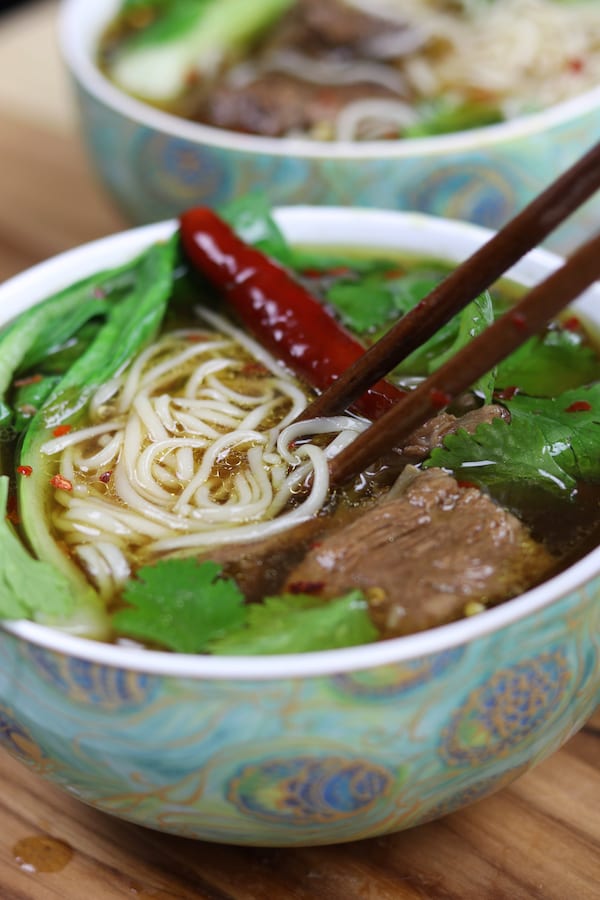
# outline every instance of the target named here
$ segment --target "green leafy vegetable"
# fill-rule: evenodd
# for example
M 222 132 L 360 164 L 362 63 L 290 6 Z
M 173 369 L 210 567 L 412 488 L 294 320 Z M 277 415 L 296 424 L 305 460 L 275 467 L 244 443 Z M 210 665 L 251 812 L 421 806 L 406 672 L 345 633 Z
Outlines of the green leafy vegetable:
M 185 87 L 191 71 L 212 71 L 216 61 L 239 53 L 276 20 L 293 4 L 292 0 L 172 0 L 163 4 L 154 3 L 157 15 L 152 18 L 147 28 L 134 31 L 130 38 L 124 41 L 117 54 L 109 60 L 110 75 L 127 92 L 157 102 L 165 102 L 178 96 Z
M 526 342 L 499 365 L 496 383 L 499 388 L 518 386 L 521 391 L 535 396 L 546 397 L 556 396 L 566 391 L 592 382 L 600 378 L 600 359 L 591 347 L 582 345 L 582 335 L 559 327 L 546 331 L 543 335 L 534 337 Z
M 266 599 L 263 604 L 254 604 L 247 607 L 247 618 L 243 627 L 209 643 L 207 650 L 218 655 L 245 655 L 299 653 L 353 646 L 374 641 L 379 636 L 368 615 L 368 605 L 360 591 L 353 591 L 342 597 L 325 602 L 306 595 L 286 595 Z
M 382 329 L 394 316 L 396 309 L 393 293 L 389 285 L 384 282 L 378 273 L 370 273 L 357 282 L 341 280 L 332 286 L 327 293 L 327 300 L 337 311 L 343 324 L 357 333 L 363 335 Z
M 52 566 L 31 557 L 13 530 L 6 518 L 9 484 L 7 476 L 0 476 L 0 618 L 7 619 L 30 618 L 45 624 L 56 624 L 70 616 L 74 606 L 74 596 L 69 581 Z
M 105 636 L 107 620 L 103 604 L 80 569 L 55 541 L 46 514 L 51 489 L 52 461 L 42 453 L 42 446 L 50 435 L 49 430 L 62 423 L 76 424 L 84 413 L 90 397 L 96 389 L 124 367 L 128 361 L 156 335 L 160 327 L 171 291 L 178 239 L 174 238 L 165 243 L 152 246 L 132 264 L 135 273 L 130 290 L 120 296 L 120 301 L 107 307 L 105 321 L 95 338 L 54 387 L 24 433 L 19 462 L 32 468 L 31 477 L 19 479 L 20 513 L 24 532 L 36 557 L 54 566 L 70 580 L 77 601 L 75 617 L 83 630 L 89 630 L 90 636 Z M 59 295 L 60 301 L 68 306 L 74 302 L 68 289 Z M 97 275 L 93 280 L 96 292 L 103 286 Z M 73 288 L 74 298 L 80 298 L 81 286 Z M 42 308 L 55 310 L 51 299 Z
M 196 653 L 204 650 L 208 642 L 217 638 L 229 629 L 241 624 L 245 617 L 243 596 L 233 581 L 221 578 L 222 567 L 209 561 L 199 564 L 193 559 L 163 560 L 156 565 L 141 568 L 136 577 L 127 583 L 123 598 L 130 606 L 113 614 L 113 625 L 121 633 L 184 653 Z
M 499 108 L 483 103 L 457 103 L 444 98 L 438 98 L 421 104 L 417 110 L 419 118 L 416 123 L 403 130 L 403 136 L 409 138 L 427 137 L 472 129 L 492 125 L 504 121 L 505 117 Z
M 232 201 L 222 208 L 219 213 L 245 242 L 253 245 L 269 256 L 288 266 L 293 264 L 294 253 L 272 216 L 272 207 L 265 194 L 257 193 L 245 195 Z
M 434 449 L 425 465 L 447 468 L 462 476 L 489 487 L 508 482 L 525 482 L 553 492 L 568 493 L 574 489 L 578 479 L 600 481 L 600 384 L 589 388 L 567 392 L 556 399 L 543 399 L 518 396 L 506 403 L 511 413 L 511 423 L 498 419 L 490 424 L 481 424 L 472 436 L 463 430 L 446 437 L 443 448 Z

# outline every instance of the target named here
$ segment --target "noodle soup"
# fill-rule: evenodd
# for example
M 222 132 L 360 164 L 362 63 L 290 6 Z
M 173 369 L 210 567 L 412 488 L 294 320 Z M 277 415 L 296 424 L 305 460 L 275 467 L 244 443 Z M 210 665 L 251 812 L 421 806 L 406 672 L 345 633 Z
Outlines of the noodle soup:
M 542 110 L 595 87 L 600 81 L 600 9 L 591 0 L 496 0 L 492 3 L 409 0 L 333 0 L 325 5 L 317 0 L 261 0 L 237 10 L 238 0 L 186 5 L 175 2 L 163 4 L 125 3 L 101 40 L 98 57 L 101 68 L 123 91 L 175 114 L 222 129 L 273 137 L 306 137 L 319 141 L 367 141 L 430 136 L 490 125 Z
M 441 279 L 447 268 L 436 261 L 329 247 L 316 251 L 288 245 L 264 209 L 243 202 L 226 214 L 242 234 L 253 234 L 275 264 L 260 253 L 252 259 L 278 280 L 269 303 L 273 326 L 262 335 L 237 305 L 234 311 L 188 251 L 184 215 L 180 232 L 115 269 L 86 278 L 19 317 L 2 335 L 3 358 L 21 360 L 9 374 L 2 410 L 4 434 L 20 435 L 3 459 L 2 486 L 12 527 L 4 525 L 2 575 L 10 589 L 3 615 L 24 616 L 101 639 L 132 640 L 178 652 L 224 654 L 290 653 L 353 645 L 410 633 L 482 613 L 556 573 L 595 546 L 598 539 L 598 356 L 581 319 L 572 313 L 527 345 L 355 482 L 331 492 L 327 461 L 364 430 L 383 404 L 395 401 L 509 304 L 515 290 L 503 285 L 477 300 L 395 371 L 385 387 L 343 415 L 298 422 L 309 399 L 335 376 L 340 356 L 368 344 Z M 257 253 L 210 213 L 225 237 L 216 256 L 243 268 Z M 312 338 L 301 343 L 285 307 L 290 290 L 308 296 Z M 50 596 L 51 606 L 32 607 L 32 581 L 40 585 L 33 600 Z M 315 376 L 312 384 L 297 376 L 299 367 Z M 22 535 L 37 559 L 15 542 Z M 283 335 L 277 356 L 269 345 Z M 326 331 L 327 353 L 317 350 Z

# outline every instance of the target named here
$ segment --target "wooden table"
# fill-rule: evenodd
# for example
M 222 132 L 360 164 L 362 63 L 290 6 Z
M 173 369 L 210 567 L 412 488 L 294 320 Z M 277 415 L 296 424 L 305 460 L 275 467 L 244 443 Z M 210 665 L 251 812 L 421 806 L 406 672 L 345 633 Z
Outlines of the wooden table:
M 204 900 L 450 900 L 598 900 L 600 896 L 600 714 L 561 751 L 507 789 L 441 821 L 398 835 L 356 844 L 314 849 L 284 850 L 247 849 L 206 844 L 166 836 L 120 822 L 79 804 L 4 754 L 0 754 L 0 900 L 63 898 L 73 900 L 129 897 L 162 900 L 169 898 L 200 898 Z M 54 31 L 56 3 L 45 1 L 0 18 L 0 280 L 67 248 L 127 226 L 94 180 L 78 138 L 71 98 L 56 50 Z

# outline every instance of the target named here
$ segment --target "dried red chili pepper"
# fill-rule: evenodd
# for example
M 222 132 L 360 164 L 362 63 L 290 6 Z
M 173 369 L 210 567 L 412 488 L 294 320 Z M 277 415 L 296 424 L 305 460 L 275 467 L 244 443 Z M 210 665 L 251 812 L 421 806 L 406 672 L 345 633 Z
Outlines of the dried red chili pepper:
M 218 215 L 208 208 L 198 207 L 186 211 L 180 218 L 181 242 L 189 260 L 227 300 L 239 318 L 261 343 L 279 358 L 300 377 L 318 390 L 324 390 L 364 353 L 364 347 L 337 322 L 319 300 L 315 298 L 281 266 L 256 249 L 244 243 Z M 377 418 L 404 395 L 403 391 L 382 379 L 358 399 L 354 405 L 355 410 L 372 419 Z

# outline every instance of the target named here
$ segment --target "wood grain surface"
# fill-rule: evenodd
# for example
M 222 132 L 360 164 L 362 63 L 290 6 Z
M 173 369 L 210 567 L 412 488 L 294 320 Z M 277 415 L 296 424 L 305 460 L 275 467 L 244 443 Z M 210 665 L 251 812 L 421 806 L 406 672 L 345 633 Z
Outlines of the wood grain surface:
M 246 849 L 187 841 L 123 823 L 83 806 L 0 752 L 0 900 L 102 900 L 108 898 L 231 900 L 514 900 L 598 900 L 600 896 L 600 712 L 562 750 L 505 790 L 441 821 L 389 837 L 340 846 L 297 850 Z M 22 12 L 0 17 L 0 280 L 56 253 L 128 225 L 94 181 L 78 137 L 70 96 L 57 57 L 54 29 L 56 2 L 39 2 Z

